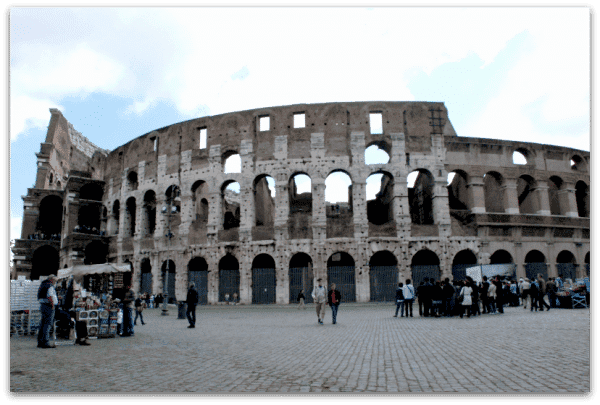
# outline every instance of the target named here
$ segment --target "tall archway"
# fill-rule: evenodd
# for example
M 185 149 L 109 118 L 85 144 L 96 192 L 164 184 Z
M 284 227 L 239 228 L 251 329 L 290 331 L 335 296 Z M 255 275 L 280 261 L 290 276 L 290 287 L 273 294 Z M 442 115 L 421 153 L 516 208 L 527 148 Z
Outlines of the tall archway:
M 511 254 L 505 250 L 498 250 L 491 255 L 490 260 L 490 264 L 507 264 L 514 263 L 513 259 Z
M 253 259 L 252 268 L 252 303 L 257 304 L 272 304 L 276 302 L 276 277 L 275 262 L 271 256 L 267 254 L 260 254 Z
M 588 252 L 585 256 L 584 262 L 585 264 L 586 276 L 589 277 L 590 277 L 590 252 Z
M 112 213 L 110 223 L 111 229 L 113 234 L 116 235 L 119 233 L 120 211 L 120 204 L 119 200 L 115 200 L 112 207 Z
M 163 283 L 167 282 L 167 288 L 168 302 L 171 303 L 176 301 L 175 285 L 176 281 L 176 266 L 173 260 L 168 259 L 164 261 L 161 267 L 161 274 Z M 168 266 L 168 276 L 165 278 L 167 271 Z
M 144 258 L 141 262 L 140 286 L 140 293 L 145 293 L 151 295 L 152 293 L 152 268 L 151 263 L 149 258 Z
M 38 248 L 33 252 L 32 261 L 32 267 L 30 275 L 31 280 L 38 280 L 42 276 L 56 275 L 59 268 L 59 252 L 53 246 L 45 245 Z
M 418 225 L 429 225 L 434 224 L 433 206 L 434 186 L 434 181 L 433 177 L 429 171 L 424 169 L 421 169 L 411 172 L 407 178 L 409 203 L 411 219 L 412 223 Z
M 144 219 L 143 234 L 146 236 L 153 236 L 156 226 L 156 204 L 157 206 L 155 191 L 150 190 L 145 193 L 144 198 Z
M 581 180 L 576 183 L 576 201 L 578 213 L 579 217 L 590 217 L 589 202 L 589 188 L 587 184 Z
M 411 268 L 413 284 L 417 287 L 426 278 L 440 280 L 441 278 L 440 262 L 438 256 L 433 251 L 424 249 L 417 252 L 413 257 L 411 263 Z
M 218 300 L 221 302 L 226 301 L 225 296 L 227 293 L 230 300 L 234 293 L 236 292 L 239 298 L 240 292 L 240 281 L 239 262 L 233 255 L 227 254 L 219 261 L 219 295 Z
M 473 252 L 469 248 L 461 251 L 456 254 L 453 261 L 452 270 L 453 280 L 462 280 L 466 279 L 466 270 L 468 267 L 472 267 L 477 264 L 477 258 Z
M 86 245 L 84 252 L 85 252 L 84 263 L 85 265 L 94 264 L 102 264 L 107 262 L 108 252 L 108 246 L 104 243 L 100 241 L 93 241 Z
M 395 300 L 395 293 L 398 282 L 399 275 L 396 257 L 390 251 L 379 251 L 372 256 L 369 263 L 370 297 L 370 301 L 379 302 L 390 302 Z
M 504 201 L 503 178 L 498 172 L 489 172 L 484 175 L 484 195 L 486 212 L 493 213 L 504 213 L 505 211 Z
M 572 253 L 566 250 L 562 250 L 558 255 L 556 261 L 556 266 L 558 275 L 564 280 L 570 279 L 574 281 L 577 277 L 577 266 L 576 262 L 575 257 Z
M 188 264 L 188 282 L 191 283 L 193 282 L 198 293 L 198 304 L 202 305 L 206 305 L 208 302 L 208 265 L 205 259 L 201 257 L 193 257 Z
M 467 183 L 467 175 L 464 171 L 456 170 L 448 174 L 448 187 L 447 185 L 449 208 L 451 210 L 469 210 Z
M 191 190 L 192 192 L 192 200 L 194 207 L 194 213 L 195 211 L 194 220 L 205 225 L 208 221 L 209 212 L 208 210 L 209 206 L 208 205 L 208 184 L 202 180 L 197 180 L 193 185 Z
M 312 186 L 311 179 L 306 173 L 296 173 L 291 177 L 288 185 L 289 199 L 289 208 L 288 231 L 290 239 L 308 239 L 312 238 Z
M 541 274 L 546 280 L 548 275 L 546 259 L 544 255 L 540 251 L 536 250 L 532 250 L 526 255 L 525 260 L 525 264 L 526 276 L 531 280 L 537 278 L 537 274 Z
M 391 174 L 387 172 L 382 171 L 371 174 L 366 181 L 367 217 L 369 223 L 376 226 L 380 226 L 394 221 L 393 200 L 394 202 L 394 180 Z M 395 226 L 390 233 L 395 234 Z
M 549 178 L 548 187 L 548 196 L 550 208 L 551 215 L 563 215 L 565 214 L 560 200 L 560 196 L 559 192 L 563 186 L 563 182 L 561 178 L 557 176 L 553 176 Z
M 89 183 L 84 185 L 80 188 L 79 197 L 80 200 L 86 200 L 101 201 L 103 197 L 104 191 L 101 185 L 97 183 Z
M 255 226 L 262 226 L 273 227 L 275 216 L 275 197 L 276 193 L 274 180 L 271 176 L 265 175 L 261 175 L 256 178 L 253 185 L 255 221 Z
M 539 205 L 536 197 L 534 192 L 536 187 L 536 182 L 531 176 L 527 175 L 521 175 L 517 180 L 517 192 L 519 208 L 519 212 L 522 214 L 535 214 Z
M 222 207 L 223 229 L 225 230 L 239 228 L 240 224 L 240 184 L 234 181 L 226 181 L 222 187 Z
M 134 237 L 136 229 L 136 201 L 134 197 L 130 197 L 126 202 L 126 216 L 125 220 L 126 224 L 126 236 Z
M 288 273 L 289 277 L 289 297 L 290 303 L 295 302 L 295 301 L 302 290 L 304 293 L 305 299 L 305 303 L 312 303 L 313 301 L 311 293 L 314 287 L 313 265 L 312 260 L 308 254 L 304 253 L 296 253 L 290 260 Z
M 344 252 L 337 252 L 330 256 L 327 262 L 328 287 L 333 283 L 335 283 L 338 291 L 340 291 L 342 302 L 356 302 L 355 265 L 354 259 L 348 254 Z
M 344 237 L 348 237 L 353 236 L 353 212 L 352 189 L 352 180 L 348 174 L 341 170 L 333 170 L 327 177 L 325 181 L 325 193 L 326 217 L 327 229 L 326 227 L 327 238 Z
M 58 196 L 51 195 L 46 197 L 41 200 L 40 204 L 37 230 L 46 235 L 61 234 L 63 209 L 63 200 Z

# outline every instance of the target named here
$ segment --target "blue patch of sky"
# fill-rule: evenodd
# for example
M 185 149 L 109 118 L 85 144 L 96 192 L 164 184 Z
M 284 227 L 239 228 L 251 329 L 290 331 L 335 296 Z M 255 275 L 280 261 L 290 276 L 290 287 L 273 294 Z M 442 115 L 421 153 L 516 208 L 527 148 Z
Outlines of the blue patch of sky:
M 234 80 L 238 79 L 240 80 L 244 80 L 249 75 L 249 71 L 246 65 L 243 68 L 231 75 L 231 79 Z
M 486 106 L 486 101 L 498 94 L 504 83 L 506 73 L 517 63 L 519 59 L 530 51 L 533 44 L 533 36 L 527 31 L 523 31 L 508 41 L 505 47 L 496 56 L 492 62 L 484 66 L 484 61 L 476 54 L 470 53 L 463 59 L 457 62 L 446 63 L 433 70 L 429 75 L 421 71 L 412 71 L 407 74 L 408 88 L 417 100 L 428 101 L 439 101 L 444 102 L 448 110 L 451 123 L 459 136 L 461 135 L 461 128 L 467 127 L 468 121 L 483 111 Z

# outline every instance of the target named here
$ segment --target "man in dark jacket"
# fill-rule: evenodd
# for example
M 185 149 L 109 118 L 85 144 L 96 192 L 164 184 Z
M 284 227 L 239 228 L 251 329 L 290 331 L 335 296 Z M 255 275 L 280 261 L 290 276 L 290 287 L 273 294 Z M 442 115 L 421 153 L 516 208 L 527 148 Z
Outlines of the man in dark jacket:
M 491 312 L 489 307 L 489 303 L 488 292 L 490 284 L 489 284 L 487 276 L 483 276 L 483 281 L 481 285 L 480 292 L 480 298 L 482 305 L 482 313 L 485 314 Z
M 396 297 L 395 295 L 396 303 L 396 309 L 394 317 L 398 316 L 399 309 L 402 308 L 401 313 L 401 317 L 404 317 L 404 302 L 403 287 L 403 283 L 399 283 L 397 288 L 396 291 Z M 408 312 L 407 315 L 408 317 Z
M 337 313 L 339 305 L 341 300 L 341 296 L 340 291 L 336 290 L 336 286 L 337 285 L 333 284 L 331 286 L 331 290 L 329 290 L 327 295 L 328 299 L 328 303 L 332 310 L 332 324 L 336 324 Z
M 451 284 L 449 278 L 445 278 L 443 285 L 443 301 L 444 316 L 448 317 L 452 316 L 453 302 L 455 291 L 454 287 Z
M 196 306 L 198 302 L 198 293 L 196 289 L 194 283 L 190 283 L 190 287 L 189 287 L 186 300 L 187 308 L 186 315 L 189 322 L 188 328 L 195 328 L 196 318 Z
M 129 285 L 125 294 L 123 301 L 123 334 L 120 336 L 125 337 L 134 336 L 134 320 L 133 315 L 135 299 L 136 299 L 134 290 L 133 290 L 131 285 Z

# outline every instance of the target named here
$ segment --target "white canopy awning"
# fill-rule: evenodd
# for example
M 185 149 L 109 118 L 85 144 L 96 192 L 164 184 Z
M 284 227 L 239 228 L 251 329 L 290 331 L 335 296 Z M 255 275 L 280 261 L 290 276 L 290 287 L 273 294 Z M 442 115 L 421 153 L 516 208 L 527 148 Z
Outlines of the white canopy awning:
M 97 274 L 111 273 L 120 272 L 127 272 L 131 271 L 130 264 L 126 263 L 103 263 L 105 264 L 83 265 L 78 265 L 64 269 L 58 270 L 57 277 L 58 279 L 62 279 L 67 278 L 70 276 L 79 277 L 84 275 Z

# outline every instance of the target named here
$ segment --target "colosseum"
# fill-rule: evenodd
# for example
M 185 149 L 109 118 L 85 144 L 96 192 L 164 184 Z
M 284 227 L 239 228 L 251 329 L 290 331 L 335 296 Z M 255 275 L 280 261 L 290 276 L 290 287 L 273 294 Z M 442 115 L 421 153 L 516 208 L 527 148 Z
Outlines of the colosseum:
M 392 299 L 397 281 L 464 277 L 466 267 L 476 265 L 512 264 L 516 278 L 538 274 L 575 278 L 590 274 L 589 152 L 550 145 L 457 136 L 442 102 L 344 102 L 271 107 L 198 118 L 151 131 L 111 151 L 99 148 L 74 129 L 59 110 L 53 109 L 45 141 L 37 155 L 37 178 L 25 197 L 22 234 L 13 247 L 16 274 L 35 279 L 73 265 L 128 261 L 133 271 L 124 275 L 137 292 L 160 293 L 166 281 L 169 299 L 185 300 L 188 282 L 195 281 L 203 304 L 218 304 L 237 292 L 241 304 L 295 302 L 300 289 L 309 292 L 318 278 L 337 283 L 345 301 L 384 301 Z M 332 191 L 330 178 L 347 180 Z M 379 190 L 368 197 L 368 182 Z M 369 150 L 385 158 L 373 162 Z M 325 199 L 329 192 L 338 200 Z M 515 134 L 515 140 L 528 134 Z

